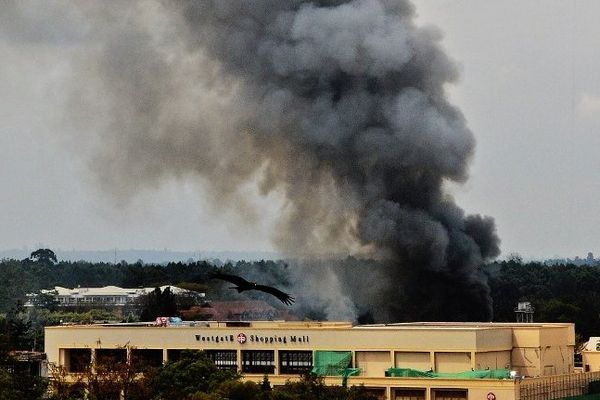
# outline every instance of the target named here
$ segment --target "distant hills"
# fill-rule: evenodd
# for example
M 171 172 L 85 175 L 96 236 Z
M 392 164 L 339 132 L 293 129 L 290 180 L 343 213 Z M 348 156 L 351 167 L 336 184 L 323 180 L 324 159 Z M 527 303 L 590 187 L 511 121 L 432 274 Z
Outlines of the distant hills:
M 71 261 L 78 261 L 116 263 L 123 261 L 134 263 L 138 261 L 149 264 L 165 264 L 169 262 L 209 261 L 215 265 L 222 265 L 229 261 L 234 262 L 244 260 L 250 262 L 264 260 L 278 260 L 284 258 L 280 253 L 269 251 L 177 251 L 166 249 L 120 249 L 98 250 L 73 250 L 51 249 L 56 253 L 58 260 Z M 557 265 L 566 264 L 600 266 L 600 259 L 595 259 L 593 253 L 589 252 L 586 257 L 562 258 L 558 257 L 546 259 L 540 262 L 547 265 Z M 35 248 L 0 250 L 0 259 L 15 259 L 20 260 L 28 257 Z
M 277 252 L 257 251 L 174 251 L 166 249 L 160 250 L 119 249 L 103 250 L 71 250 L 51 249 L 56 253 L 58 260 L 118 263 L 123 260 L 129 263 L 134 263 L 140 260 L 144 263 L 153 264 L 161 264 L 171 262 L 182 262 L 208 260 L 215 264 L 222 264 L 232 260 L 234 262 L 242 260 L 250 261 L 267 260 L 275 260 L 282 257 Z M 34 249 L 11 249 L 9 250 L 0 250 L 0 259 L 23 259 L 29 257 L 31 253 Z

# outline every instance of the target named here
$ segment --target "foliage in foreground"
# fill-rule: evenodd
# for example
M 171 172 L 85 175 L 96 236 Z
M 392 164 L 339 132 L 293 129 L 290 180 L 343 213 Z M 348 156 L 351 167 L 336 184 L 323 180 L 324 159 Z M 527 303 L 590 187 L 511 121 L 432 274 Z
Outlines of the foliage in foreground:
M 284 386 L 272 388 L 266 375 L 261 383 L 240 381 L 241 376 L 235 371 L 218 369 L 202 351 L 182 351 L 180 358 L 161 367 L 140 371 L 128 364 L 111 361 L 103 365 L 96 365 L 94 374 L 90 369 L 81 375 L 77 381 L 68 383 L 67 375 L 63 369 L 57 368 L 53 369 L 51 382 L 52 400 L 69 400 L 82 399 L 85 392 L 89 400 L 117 400 L 121 394 L 124 400 L 164 400 L 171 399 L 194 400 L 377 400 L 363 387 L 326 386 L 320 377 L 310 374 L 297 381 L 289 381 Z
M 0 368 L 0 400 L 33 400 L 42 399 L 46 391 L 47 383 L 45 379 L 36 376 L 32 376 L 25 372 L 15 371 L 12 366 L 1 365 Z

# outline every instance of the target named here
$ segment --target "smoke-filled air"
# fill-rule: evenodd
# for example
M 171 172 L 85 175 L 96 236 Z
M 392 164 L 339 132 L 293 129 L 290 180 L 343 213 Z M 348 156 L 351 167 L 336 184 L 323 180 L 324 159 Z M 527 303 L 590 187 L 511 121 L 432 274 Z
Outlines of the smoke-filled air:
M 248 187 L 256 186 L 261 195 L 274 195 L 284 200 L 271 236 L 277 250 L 297 260 L 290 266 L 298 306 L 320 309 L 330 318 L 353 318 L 365 313 L 378 322 L 406 320 L 491 320 L 489 288 L 478 272 L 479 265 L 500 253 L 493 218 L 466 214 L 443 189 L 448 182 L 465 182 L 476 142 L 463 114 L 447 100 L 444 86 L 457 80 L 457 67 L 440 46 L 441 34 L 436 28 L 416 26 L 414 5 L 404 0 L 305 1 L 289 0 L 203 0 L 171 2 L 121 2 L 118 7 L 101 2 L 77 3 L 78 44 L 73 46 L 66 120 L 77 132 L 76 142 L 90 155 L 92 168 L 103 190 L 125 199 L 140 188 L 178 177 L 192 178 L 202 185 L 219 208 L 239 211 L 249 225 L 259 217 L 243 194 Z M 326 258 L 334 255 L 355 255 L 357 266 L 347 270 L 332 267 Z

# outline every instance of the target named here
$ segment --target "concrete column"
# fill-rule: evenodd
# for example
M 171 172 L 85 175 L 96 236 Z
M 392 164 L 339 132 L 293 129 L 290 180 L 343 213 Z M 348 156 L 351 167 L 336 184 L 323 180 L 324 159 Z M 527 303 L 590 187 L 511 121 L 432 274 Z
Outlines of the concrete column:
M 63 348 L 60 348 L 59 350 L 58 365 L 59 366 L 66 368 L 68 370 L 69 367 L 67 357 L 67 350 Z

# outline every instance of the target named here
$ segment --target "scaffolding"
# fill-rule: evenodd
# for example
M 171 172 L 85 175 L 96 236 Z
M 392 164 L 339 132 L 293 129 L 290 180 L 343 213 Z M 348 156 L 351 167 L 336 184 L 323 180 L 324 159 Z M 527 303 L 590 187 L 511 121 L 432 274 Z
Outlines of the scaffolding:
M 454 373 L 444 373 L 429 371 L 423 371 L 407 368 L 389 368 L 386 372 L 386 376 L 395 377 L 410 377 L 431 378 L 454 379 L 510 379 L 510 371 L 506 369 L 478 370 L 473 370 Z
M 528 378 L 518 381 L 518 395 L 517 400 L 549 400 L 571 398 L 578 398 L 582 396 L 594 395 L 600 379 L 600 370 L 594 372 L 580 373 L 532 378 Z
M 348 351 L 315 351 L 314 366 L 311 373 L 321 376 L 342 376 L 342 385 L 346 386 L 348 377 L 357 375 L 360 373 L 360 369 L 356 368 L 351 368 L 352 360 L 352 352 Z

